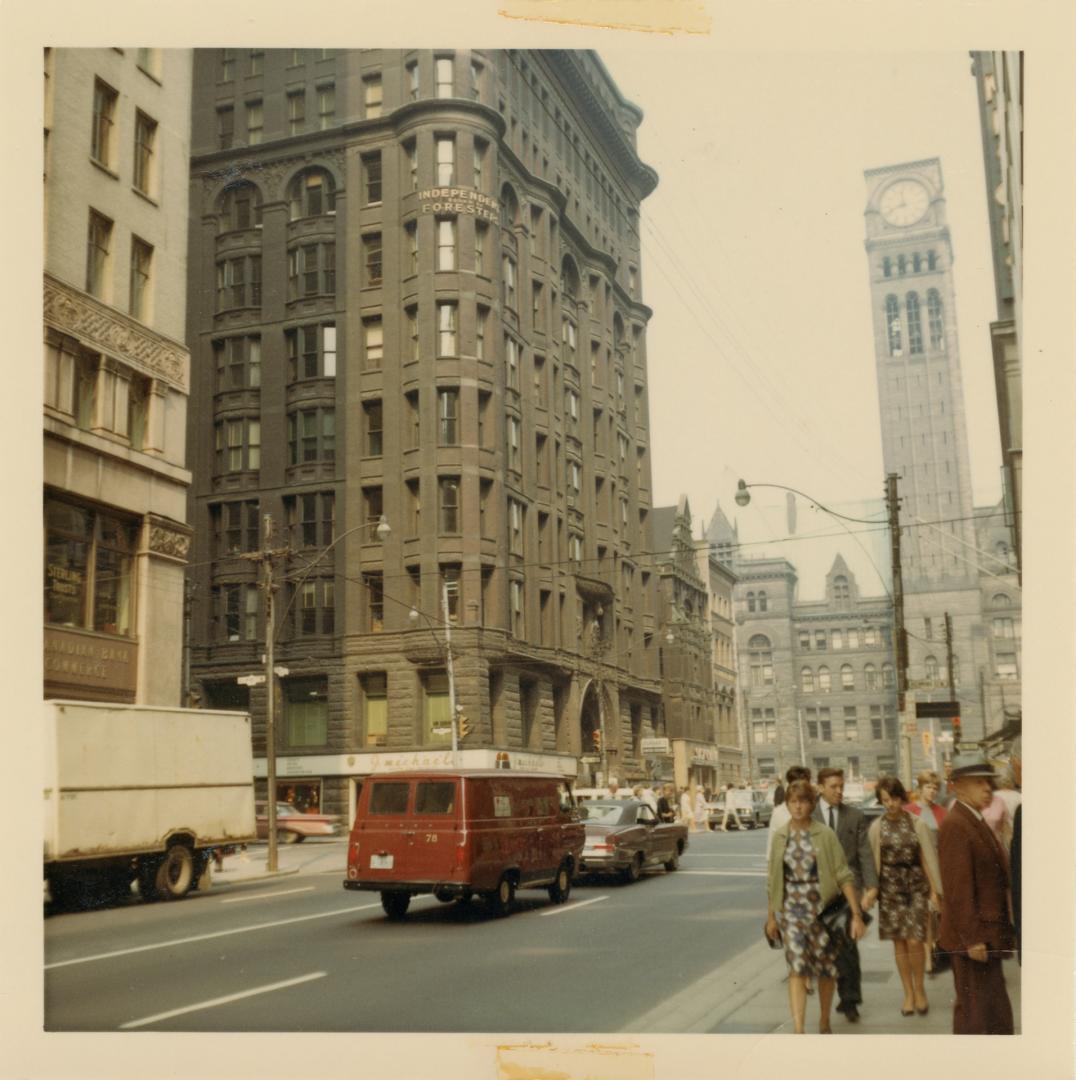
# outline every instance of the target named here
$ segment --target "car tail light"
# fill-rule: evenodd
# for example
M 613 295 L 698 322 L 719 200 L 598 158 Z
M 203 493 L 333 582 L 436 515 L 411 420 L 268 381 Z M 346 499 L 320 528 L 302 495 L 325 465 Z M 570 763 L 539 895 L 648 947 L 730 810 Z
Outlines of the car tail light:
M 611 852 L 615 850 L 615 845 L 610 843 L 605 843 L 599 842 L 592 845 L 594 851 L 600 851 Z

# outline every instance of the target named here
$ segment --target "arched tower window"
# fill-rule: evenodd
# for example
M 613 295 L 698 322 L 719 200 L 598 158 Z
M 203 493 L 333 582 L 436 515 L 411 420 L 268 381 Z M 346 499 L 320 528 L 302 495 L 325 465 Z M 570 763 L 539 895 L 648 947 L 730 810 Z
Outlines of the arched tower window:
M 901 325 L 898 299 L 895 295 L 891 294 L 886 296 L 886 325 L 888 340 L 889 355 L 898 357 L 902 355 Z
M 928 270 L 934 271 L 933 270 L 937 269 L 937 254 L 931 249 L 927 254 L 927 258 Z
M 773 686 L 774 682 L 771 643 L 765 635 L 756 634 L 751 637 L 748 643 L 748 654 L 751 683 L 753 687 Z
M 854 673 L 851 665 L 845 664 L 840 668 L 842 690 L 854 690 L 855 686 Z
M 814 693 L 814 674 L 811 668 L 807 667 L 803 667 L 801 671 L 801 688 L 803 693 Z
M 756 612 L 756 599 L 754 591 L 750 591 L 746 595 L 747 607 L 748 612 Z
M 219 206 L 221 232 L 245 230 L 262 225 L 262 196 L 260 191 L 254 184 L 243 181 L 228 187 L 221 196 Z
M 884 663 L 882 667 L 882 683 L 884 688 L 891 689 L 896 686 L 895 673 L 895 667 L 890 663 Z
M 864 667 L 864 673 L 865 689 L 870 690 L 878 690 L 878 673 L 874 664 L 868 663 Z
M 565 256 L 562 261 L 561 272 L 561 291 L 564 298 L 574 302 L 578 297 L 580 285 L 579 275 L 574 262 L 571 257 Z
M 916 252 L 912 257 L 913 272 L 918 273 L 921 271 L 922 265 L 922 257 L 920 253 Z
M 758 594 L 758 608 L 759 612 L 766 612 L 768 608 L 767 601 L 767 595 L 764 590 L 760 590 Z
M 289 220 L 294 221 L 302 218 L 318 216 L 335 212 L 335 186 L 332 176 L 327 170 L 319 168 L 311 168 L 300 173 L 293 179 L 288 188 Z
M 818 690 L 822 693 L 829 693 L 831 689 L 831 676 L 828 666 L 823 665 L 818 670 Z
M 927 296 L 928 318 L 930 346 L 933 351 L 944 347 L 944 316 L 942 303 L 940 295 L 936 289 L 929 289 Z
M 893 266 L 891 256 L 885 256 L 882 261 L 882 269 L 884 277 L 888 278 L 892 276 L 892 272 Z
M 919 298 L 917 292 L 908 292 L 906 296 L 906 306 L 910 354 L 914 355 L 923 353 L 923 342 Z
M 897 260 L 898 272 L 900 275 L 904 275 L 907 271 L 907 258 L 905 254 L 899 255 Z
M 833 596 L 835 600 L 848 600 L 850 595 L 848 581 L 844 575 L 839 575 L 833 579 Z
M 520 217 L 519 204 L 513 188 L 506 183 L 501 190 L 501 227 L 511 231 L 519 223 Z
M 938 661 L 932 654 L 925 658 L 925 676 L 928 682 L 932 684 L 937 684 L 940 680 L 940 673 Z

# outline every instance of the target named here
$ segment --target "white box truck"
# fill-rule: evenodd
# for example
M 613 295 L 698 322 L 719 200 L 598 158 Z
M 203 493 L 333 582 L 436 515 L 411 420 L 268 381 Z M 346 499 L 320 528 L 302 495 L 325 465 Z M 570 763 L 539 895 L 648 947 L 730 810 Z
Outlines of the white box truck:
M 44 703 L 46 748 L 44 870 L 53 901 L 61 905 L 107 892 L 126 894 L 135 881 L 144 900 L 181 898 L 205 875 L 213 848 L 256 839 L 251 721 L 246 713 L 51 700 Z

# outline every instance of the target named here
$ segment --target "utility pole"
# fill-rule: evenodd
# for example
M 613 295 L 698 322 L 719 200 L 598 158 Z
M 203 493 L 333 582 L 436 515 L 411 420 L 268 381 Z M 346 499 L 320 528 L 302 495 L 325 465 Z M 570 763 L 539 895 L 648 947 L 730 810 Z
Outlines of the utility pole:
M 951 615 L 946 611 L 944 615 L 945 627 L 945 636 L 947 652 L 947 665 L 950 702 L 956 702 L 956 697 L 955 682 L 953 664 L 953 635 Z
M 893 592 L 895 647 L 899 725 L 897 750 L 904 762 L 903 777 L 907 786 L 911 785 L 912 737 L 907 728 L 908 720 L 905 715 L 907 684 L 908 652 L 907 636 L 904 624 L 904 602 L 900 537 L 898 482 L 898 473 L 888 473 L 886 480 L 886 499 L 890 537 Z
M 262 550 L 246 554 L 241 557 L 262 565 L 263 579 L 260 584 L 265 596 L 266 624 L 266 645 L 264 657 L 264 683 L 266 687 L 266 731 L 268 844 L 267 855 L 267 870 L 274 873 L 277 869 L 276 798 L 275 680 L 276 672 L 274 665 L 274 593 L 279 586 L 274 582 L 273 568 L 274 560 L 290 555 L 290 548 L 286 546 L 276 549 L 271 548 L 273 537 L 273 519 L 268 513 L 264 517 L 264 546 Z
M 448 684 L 451 731 L 451 747 L 454 764 L 458 764 L 458 730 L 453 661 L 451 646 L 451 623 L 449 614 L 447 581 L 442 577 L 441 588 L 441 596 L 445 634 L 446 672 Z

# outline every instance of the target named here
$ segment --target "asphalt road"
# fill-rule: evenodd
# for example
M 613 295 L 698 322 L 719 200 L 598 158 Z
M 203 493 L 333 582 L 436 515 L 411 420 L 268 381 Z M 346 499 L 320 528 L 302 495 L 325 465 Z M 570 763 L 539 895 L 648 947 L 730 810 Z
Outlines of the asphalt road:
M 617 1032 L 737 954 L 758 937 L 765 914 L 763 857 L 766 831 L 693 835 L 678 872 L 653 871 L 631 886 L 607 879 L 577 882 L 567 905 L 551 905 L 544 890 L 521 890 L 509 918 L 493 919 L 480 903 L 443 905 L 430 897 L 416 897 L 404 922 L 385 920 L 377 894 L 342 889 L 346 845 L 337 842 L 338 867 L 214 888 L 176 903 L 126 905 L 52 916 L 45 924 L 45 1021 L 49 1031 L 153 1030 L 186 1031 Z

